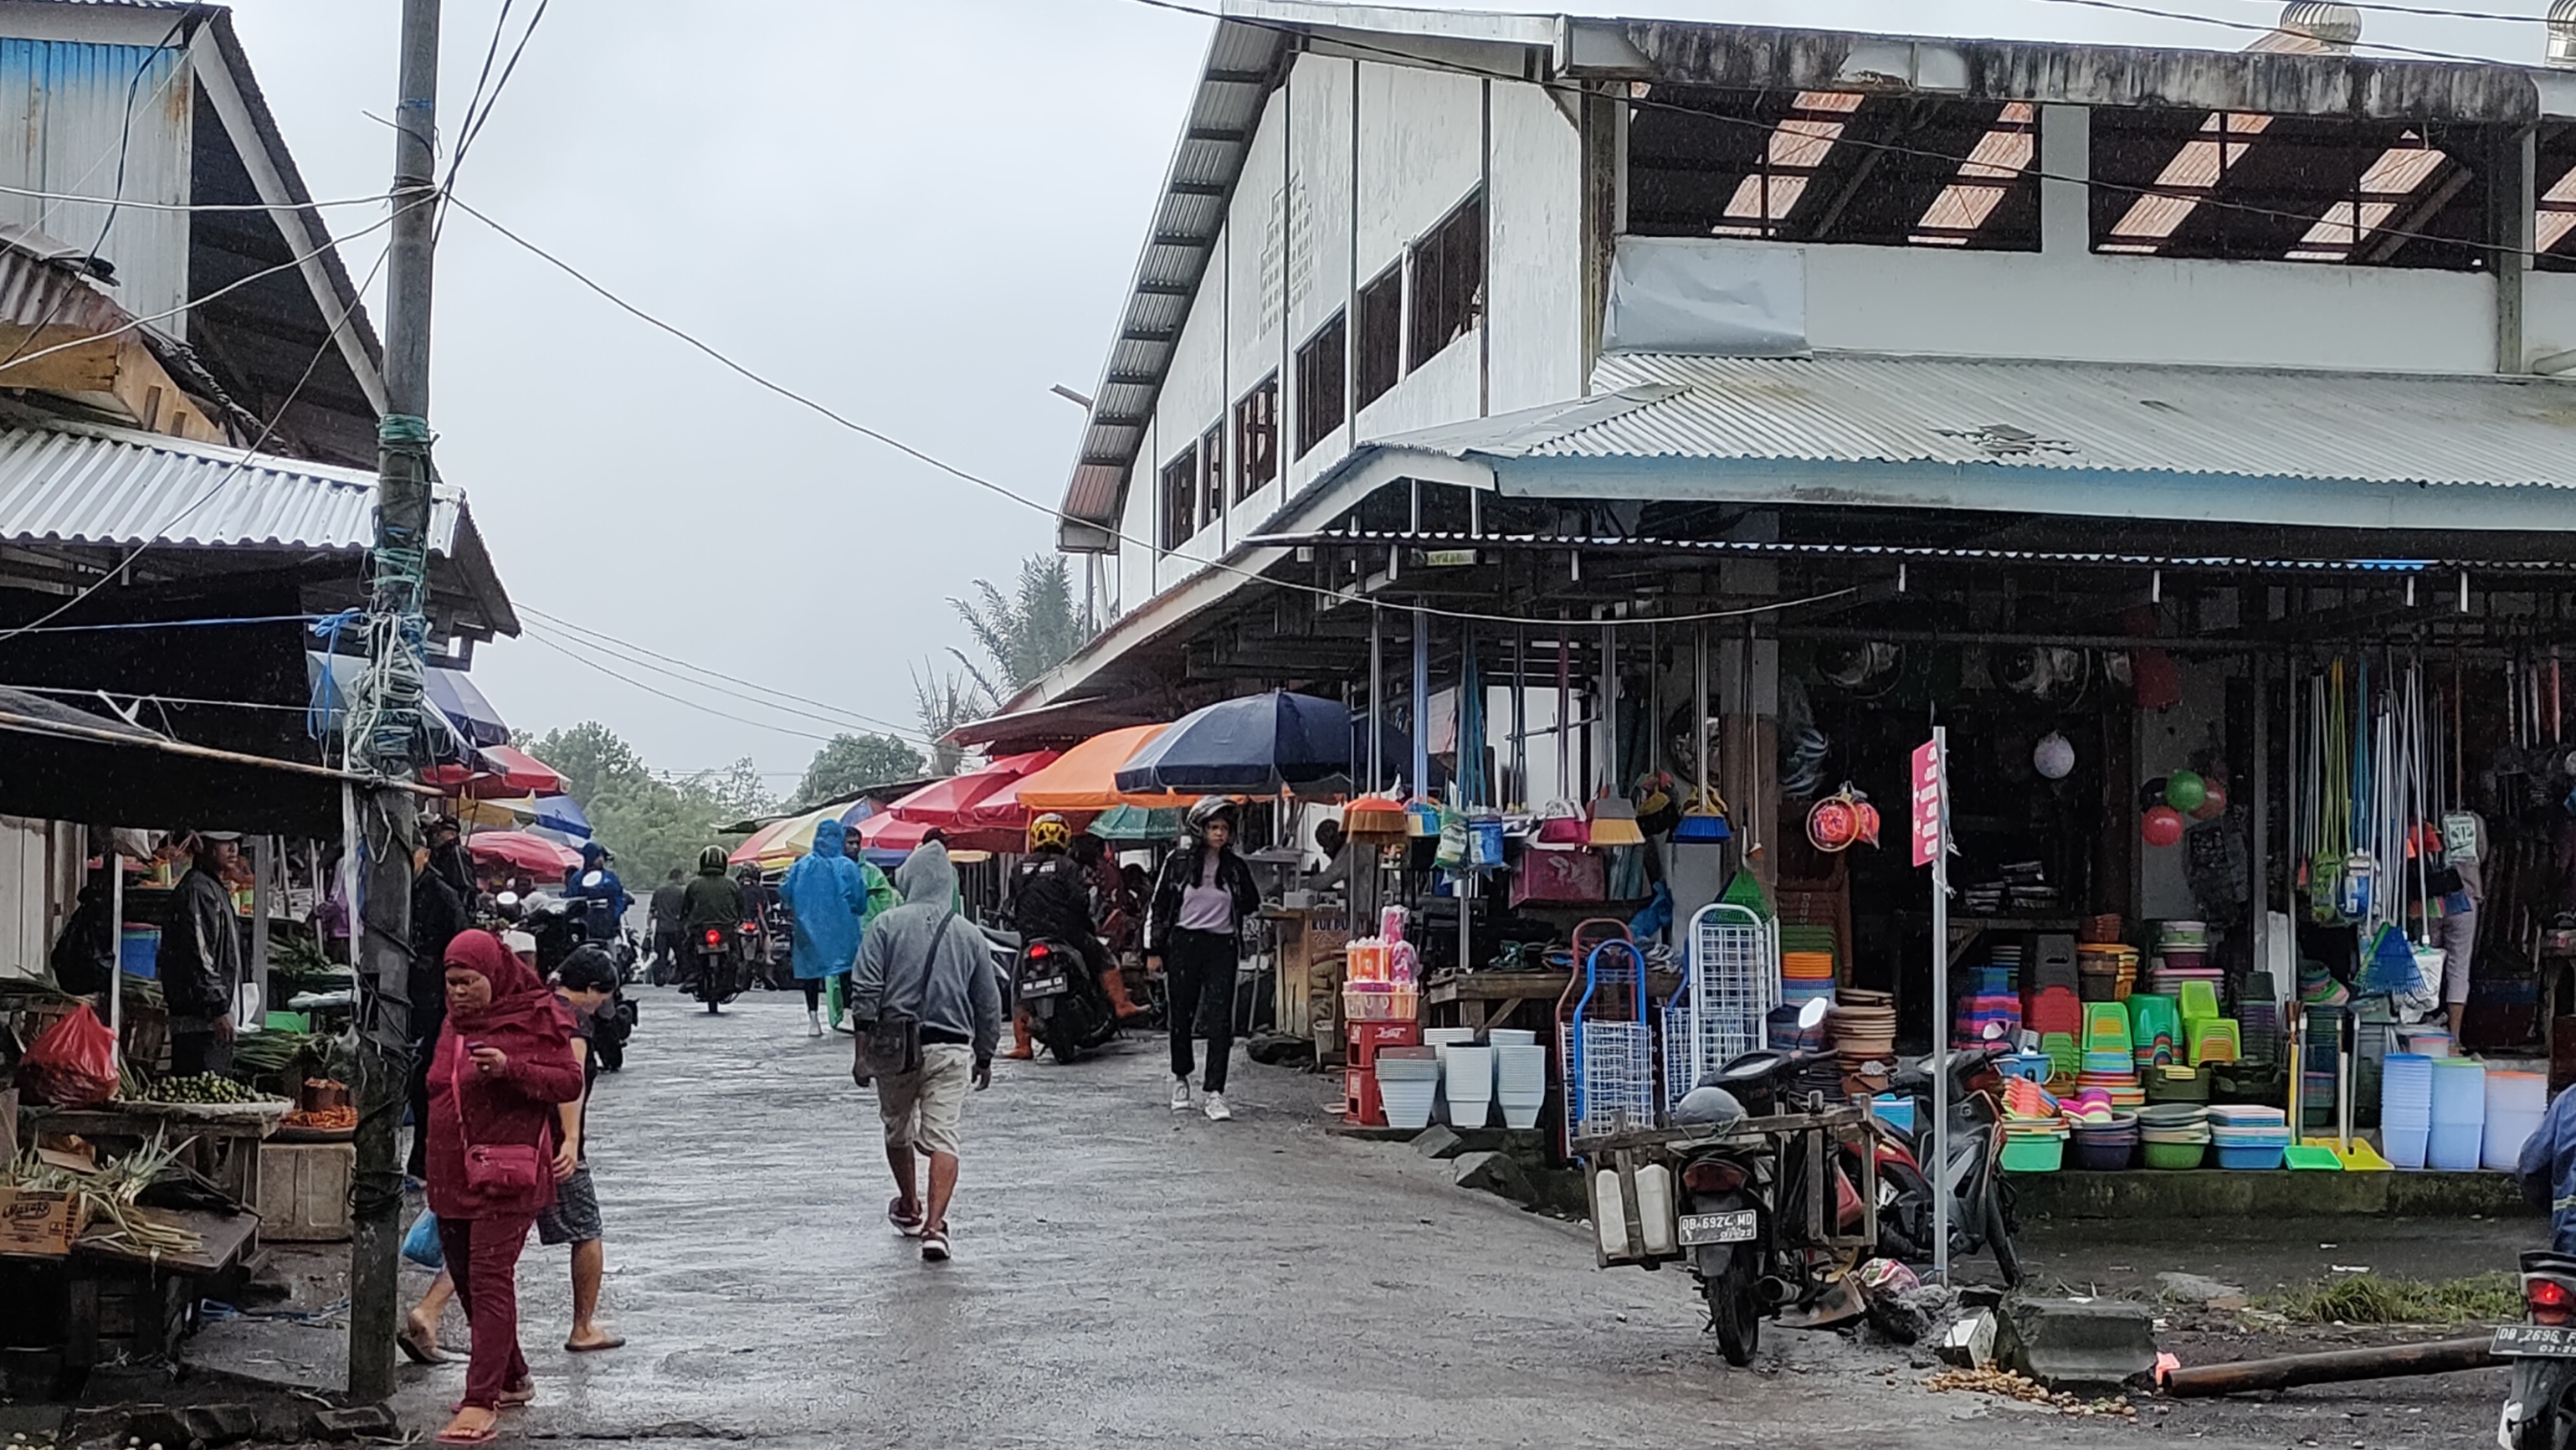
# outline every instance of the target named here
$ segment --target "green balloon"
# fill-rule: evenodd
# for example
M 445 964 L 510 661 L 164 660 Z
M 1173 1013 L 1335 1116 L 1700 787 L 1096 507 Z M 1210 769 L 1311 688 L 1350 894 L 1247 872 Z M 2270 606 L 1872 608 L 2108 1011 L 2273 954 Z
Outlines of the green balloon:
M 2168 776 L 2165 795 L 2166 803 L 2174 809 L 2186 813 L 2196 810 L 2205 802 L 2207 795 L 2206 783 L 2197 773 L 2186 770 L 2176 770 Z

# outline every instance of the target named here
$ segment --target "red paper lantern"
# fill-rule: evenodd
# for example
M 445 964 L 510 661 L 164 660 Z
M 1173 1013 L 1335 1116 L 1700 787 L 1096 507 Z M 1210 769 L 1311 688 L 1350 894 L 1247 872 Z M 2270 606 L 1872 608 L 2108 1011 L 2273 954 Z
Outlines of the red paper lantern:
M 2174 846 L 2182 839 L 2185 829 L 2183 815 L 2169 806 L 2159 805 L 2145 811 L 2142 820 L 2142 835 L 2146 843 L 2153 847 L 2164 848 Z

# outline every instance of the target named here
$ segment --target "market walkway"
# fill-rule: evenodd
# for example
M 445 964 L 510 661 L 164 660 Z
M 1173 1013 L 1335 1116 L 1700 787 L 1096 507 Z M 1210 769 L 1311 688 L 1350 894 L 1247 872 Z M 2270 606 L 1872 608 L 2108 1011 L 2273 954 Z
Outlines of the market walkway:
M 540 1401 L 510 1421 L 529 1437 L 651 1445 L 733 1437 L 790 1446 L 1405 1445 L 1936 1447 L 2109 1442 L 2139 1433 L 2125 1426 L 2078 1424 L 1965 1395 L 1926 1395 L 1895 1351 L 1848 1349 L 1836 1336 L 1768 1335 L 1762 1371 L 1728 1371 L 1702 1334 L 1685 1276 L 1598 1272 L 1575 1229 L 1450 1186 L 1446 1170 L 1402 1146 L 1345 1142 L 1320 1131 L 1323 1078 L 1238 1066 L 1233 1124 L 1168 1114 L 1159 1055 L 1141 1045 L 1075 1068 L 1008 1063 L 970 1107 L 955 1264 L 929 1268 L 881 1222 L 887 1191 L 871 1105 L 847 1080 L 848 1039 L 805 1040 L 800 1003 L 762 994 L 712 1021 L 653 991 L 625 1073 L 602 1081 L 593 1156 L 610 1228 L 608 1318 L 632 1343 L 610 1355 L 568 1356 L 557 1347 L 568 1320 L 562 1251 L 529 1248 L 522 1310 Z M 269 1373 L 336 1375 L 337 1332 L 218 1324 L 200 1342 L 205 1355 Z M 462 1368 L 404 1369 L 404 1423 L 435 1428 L 461 1383 Z

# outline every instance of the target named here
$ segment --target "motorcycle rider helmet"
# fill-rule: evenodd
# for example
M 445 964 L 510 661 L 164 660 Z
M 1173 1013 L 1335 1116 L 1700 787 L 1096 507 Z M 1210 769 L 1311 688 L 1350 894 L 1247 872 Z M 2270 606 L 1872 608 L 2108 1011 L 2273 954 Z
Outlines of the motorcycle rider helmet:
M 1027 845 L 1032 853 L 1049 848 L 1068 849 L 1072 840 L 1072 830 L 1063 815 L 1051 812 L 1037 816 L 1028 827 Z
M 701 874 L 722 874 L 730 855 L 721 845 L 709 845 L 701 851 L 698 861 L 698 868 Z
M 1187 825 L 1194 834 L 1203 832 L 1209 824 L 1222 820 L 1231 828 L 1237 823 L 1238 813 L 1235 803 L 1227 797 L 1211 795 L 1201 798 L 1188 809 Z

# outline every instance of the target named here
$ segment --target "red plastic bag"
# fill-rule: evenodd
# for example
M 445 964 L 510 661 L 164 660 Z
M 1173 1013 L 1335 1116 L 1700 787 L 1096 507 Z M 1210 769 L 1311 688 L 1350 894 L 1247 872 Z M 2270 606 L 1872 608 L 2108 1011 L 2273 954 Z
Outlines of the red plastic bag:
M 23 1056 L 17 1071 L 17 1084 L 38 1101 L 62 1107 L 87 1107 L 106 1102 L 116 1095 L 119 1085 L 114 1036 L 87 1005 L 80 1005 L 45 1029 Z

